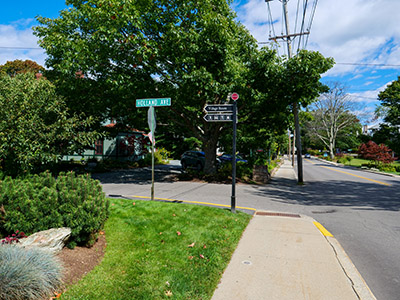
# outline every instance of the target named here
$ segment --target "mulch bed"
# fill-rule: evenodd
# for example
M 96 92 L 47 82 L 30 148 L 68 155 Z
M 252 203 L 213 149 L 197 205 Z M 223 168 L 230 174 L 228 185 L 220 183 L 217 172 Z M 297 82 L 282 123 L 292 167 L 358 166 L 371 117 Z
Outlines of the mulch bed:
M 73 284 L 77 283 L 80 279 L 93 269 L 96 265 L 100 263 L 104 255 L 106 246 L 106 239 L 104 233 L 100 234 L 98 239 L 94 246 L 90 248 L 84 247 L 76 247 L 72 249 L 65 247 L 63 249 L 57 256 L 62 263 L 64 268 L 63 275 L 63 281 L 66 287 Z

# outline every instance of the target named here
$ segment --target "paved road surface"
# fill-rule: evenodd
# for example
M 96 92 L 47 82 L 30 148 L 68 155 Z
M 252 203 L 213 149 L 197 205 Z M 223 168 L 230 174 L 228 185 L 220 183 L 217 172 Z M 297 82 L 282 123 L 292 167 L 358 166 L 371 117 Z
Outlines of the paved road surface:
M 293 180 L 273 180 L 269 185 L 248 185 L 238 184 L 236 190 L 237 206 L 277 211 L 300 213 L 313 217 L 325 226 L 339 241 L 358 269 L 377 298 L 387 300 L 400 300 L 400 179 L 344 168 L 340 168 L 311 159 L 304 161 L 304 186 L 297 186 Z M 207 202 L 230 206 L 231 185 L 201 183 L 197 182 L 176 182 L 170 179 L 170 173 L 179 172 L 179 166 L 176 161 L 173 165 L 159 168 L 156 174 L 155 197 L 162 198 Z M 149 169 L 140 169 L 107 174 L 99 174 L 94 176 L 102 181 L 104 190 L 108 195 L 141 196 L 150 196 L 151 174 Z

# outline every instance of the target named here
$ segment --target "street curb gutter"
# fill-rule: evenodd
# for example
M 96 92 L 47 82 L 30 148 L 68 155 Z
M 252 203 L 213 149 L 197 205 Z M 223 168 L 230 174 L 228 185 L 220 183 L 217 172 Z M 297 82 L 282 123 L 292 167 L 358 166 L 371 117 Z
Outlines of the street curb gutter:
M 318 222 L 314 221 L 314 225 L 318 228 L 325 237 L 327 241 L 331 246 L 336 255 L 336 257 L 345 274 L 349 280 L 354 291 L 361 300 L 376 300 L 376 298 L 359 272 L 348 256 L 343 248 L 334 236 L 329 232 Z
M 352 284 L 353 289 L 360 299 L 365 300 L 376 300 L 376 298 L 373 294 L 364 280 L 342 247 L 337 240 L 333 237 L 326 237 L 327 241 L 332 247 L 336 255 L 338 261 L 346 275 L 348 277 Z

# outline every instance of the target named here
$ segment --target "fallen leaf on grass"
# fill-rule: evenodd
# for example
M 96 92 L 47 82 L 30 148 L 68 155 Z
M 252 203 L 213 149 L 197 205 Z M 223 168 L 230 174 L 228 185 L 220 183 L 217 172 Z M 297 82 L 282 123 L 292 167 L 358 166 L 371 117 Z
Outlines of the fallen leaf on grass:
M 204 244 L 203 249 L 206 249 L 208 247 L 205 245 Z
M 61 297 L 61 293 L 55 293 L 55 296 L 54 297 L 50 297 L 50 300 L 52 300 L 57 299 Z
M 195 246 L 195 242 L 194 242 L 189 245 L 188 246 L 188 247 L 193 248 Z
M 163 233 L 164 232 L 160 232 L 159 235 L 162 235 Z
M 176 215 L 177 214 L 173 214 L 174 218 Z
M 201 254 L 199 255 L 201 259 L 204 259 L 205 258 L 204 255 Z
M 191 260 L 195 257 L 192 256 L 188 256 L 188 259 Z
M 165 292 L 165 295 L 169 297 L 171 297 L 173 295 L 171 291 L 170 292 L 169 290 Z

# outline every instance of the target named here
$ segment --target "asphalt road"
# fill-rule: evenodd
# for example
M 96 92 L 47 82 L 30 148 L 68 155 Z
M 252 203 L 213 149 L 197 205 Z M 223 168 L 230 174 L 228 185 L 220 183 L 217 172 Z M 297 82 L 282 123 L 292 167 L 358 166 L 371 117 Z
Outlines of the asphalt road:
M 400 299 L 400 179 L 346 168 L 337 167 L 312 159 L 306 159 L 304 163 L 304 175 L 305 185 L 299 186 L 295 181 L 287 179 L 273 179 L 271 183 L 266 185 L 251 185 L 237 184 L 236 189 L 237 206 L 284 212 L 300 213 L 313 217 L 327 228 L 341 244 L 377 298 L 388 300 Z M 171 165 L 157 167 L 156 174 L 155 197 L 183 201 L 205 202 L 230 206 L 231 185 L 223 184 L 210 184 L 198 182 L 176 182 L 171 175 L 181 172 L 179 163 L 175 161 Z M 93 175 L 102 182 L 104 191 L 110 196 L 140 197 L 150 197 L 151 172 L 148 168 Z
M 313 217 L 319 220 L 339 241 L 375 295 L 379 299 L 400 299 L 400 179 L 361 171 L 327 165 L 314 160 L 305 160 L 304 177 L 307 183 L 305 190 L 297 200 L 308 206 L 313 206 L 310 211 Z

